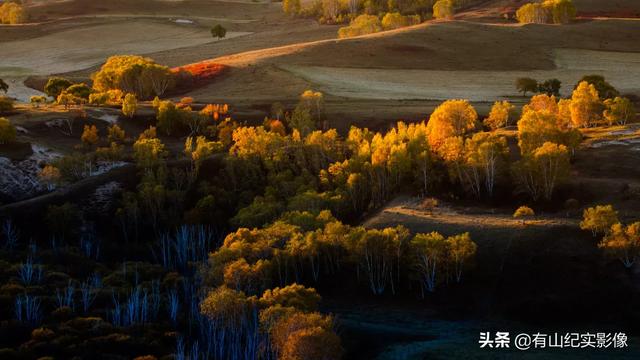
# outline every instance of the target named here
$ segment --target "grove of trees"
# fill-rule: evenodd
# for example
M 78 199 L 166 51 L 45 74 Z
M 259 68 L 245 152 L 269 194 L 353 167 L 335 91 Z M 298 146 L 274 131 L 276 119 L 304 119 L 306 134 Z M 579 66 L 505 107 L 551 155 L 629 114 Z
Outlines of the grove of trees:
M 576 9 L 572 1 L 573 0 L 545 0 L 540 3 L 528 3 L 519 8 L 516 13 L 516 19 L 521 23 L 530 23 L 545 24 L 549 23 L 560 24 L 565 24 L 570 22 L 576 17 Z

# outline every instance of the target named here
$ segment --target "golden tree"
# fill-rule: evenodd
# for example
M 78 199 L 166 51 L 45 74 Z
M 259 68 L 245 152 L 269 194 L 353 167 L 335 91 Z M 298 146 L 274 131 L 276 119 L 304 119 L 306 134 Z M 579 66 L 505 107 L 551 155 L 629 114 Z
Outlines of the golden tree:
M 14 141 L 16 137 L 16 129 L 10 121 L 6 118 L 0 117 L 0 144 L 4 144 L 9 143 Z
M 437 0 L 433 6 L 433 14 L 434 18 L 439 19 L 451 19 L 455 12 L 454 4 L 452 0 Z
M 594 126 L 599 119 L 602 111 L 602 104 L 595 86 L 582 80 L 572 94 L 570 109 L 572 122 L 575 127 L 585 127 Z
M 478 116 L 476 111 L 470 103 L 466 100 L 447 100 L 437 107 L 431 115 L 427 124 L 427 131 L 429 144 L 432 148 L 437 150 L 444 142 L 448 138 L 458 136 L 463 136 L 468 132 L 475 129 Z
M 583 213 L 583 219 L 580 224 L 580 228 L 584 230 L 590 230 L 593 234 L 593 236 L 607 232 L 613 224 L 619 223 L 617 212 L 612 205 L 598 205 L 596 206 L 585 209 Z
M 640 255 L 640 222 L 635 222 L 627 226 L 617 223 L 613 224 L 608 232 L 598 245 L 598 247 L 604 249 L 605 252 L 611 256 L 617 258 L 623 263 L 626 268 L 631 268 Z
M 122 113 L 126 116 L 130 118 L 133 118 L 137 110 L 138 105 L 137 100 L 135 94 L 129 93 L 124 97 L 124 99 L 122 103 Z
M 83 132 L 81 136 L 81 140 L 84 145 L 88 147 L 94 147 L 92 146 L 98 145 L 97 144 L 99 140 L 99 135 L 97 127 L 94 125 L 84 125 Z
M 515 108 L 512 104 L 507 101 L 496 101 L 493 105 L 491 109 L 488 117 L 483 121 L 484 125 L 493 130 L 495 130 L 507 126 Z

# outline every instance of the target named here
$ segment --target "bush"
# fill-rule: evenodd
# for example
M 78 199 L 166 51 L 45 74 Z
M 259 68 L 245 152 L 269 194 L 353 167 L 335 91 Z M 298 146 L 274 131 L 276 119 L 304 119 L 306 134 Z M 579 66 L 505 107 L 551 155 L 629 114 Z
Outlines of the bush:
M 453 17 L 454 13 L 454 4 L 452 0 L 438 0 L 433 6 L 433 14 L 434 18 L 439 19 L 449 19 Z
M 0 6 L 0 23 L 5 24 L 18 24 L 26 22 L 28 17 L 26 12 L 22 6 L 14 2 L 5 2 Z
M 0 96 L 0 114 L 2 113 L 6 113 L 14 110 L 14 100 L 8 97 L 4 96 Z
M 16 130 L 15 128 L 8 119 L 4 118 L 0 118 L 0 144 L 4 144 L 9 143 L 14 141 L 16 137 Z
M 338 34 L 339 38 L 346 38 L 369 34 L 378 32 L 382 30 L 382 26 L 380 21 L 377 16 L 364 14 L 359 16 L 352 21 L 349 26 L 343 27 L 339 29 Z
M 390 30 L 413 25 L 420 23 L 420 18 L 418 15 L 410 16 L 403 16 L 398 12 L 393 13 L 387 13 L 383 18 L 381 23 L 383 30 Z
M 519 8 L 516 12 L 516 18 L 519 23 L 525 23 L 523 24 L 532 23 L 543 24 L 548 23 L 551 16 L 548 8 L 539 3 L 528 3 Z
M 213 37 L 215 37 L 219 39 L 224 38 L 226 35 L 227 30 L 222 26 L 222 25 L 218 24 L 211 29 L 211 33 Z

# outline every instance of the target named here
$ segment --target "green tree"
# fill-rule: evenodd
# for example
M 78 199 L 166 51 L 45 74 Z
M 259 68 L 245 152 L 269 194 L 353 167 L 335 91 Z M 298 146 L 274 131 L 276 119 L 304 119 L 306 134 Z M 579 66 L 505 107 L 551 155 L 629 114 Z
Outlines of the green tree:
M 538 84 L 536 80 L 531 78 L 518 78 L 516 81 L 516 89 L 524 95 L 525 97 L 527 92 L 536 92 L 538 89 Z
M 5 96 L 0 96 L 0 114 L 5 113 L 7 113 L 13 111 L 14 107 L 14 101 L 12 98 Z
M 557 79 L 548 79 L 543 82 L 538 84 L 538 92 L 546 94 L 549 96 L 553 96 L 560 97 L 561 81 Z
M 227 31 L 222 25 L 218 24 L 211 29 L 211 32 L 212 36 L 218 39 L 221 39 L 225 37 Z
M 44 89 L 45 94 L 53 98 L 53 99 L 57 99 L 62 92 L 74 84 L 71 81 L 67 79 L 59 77 L 52 77 L 48 79 Z
M 74 84 L 68 87 L 66 90 L 67 93 L 74 97 L 83 99 L 88 101 L 89 98 L 92 92 L 92 90 L 90 87 L 83 83 L 78 83 L 80 84 Z
M 0 79 L 0 91 L 4 92 L 6 94 L 8 92 L 9 86 L 3 79 Z

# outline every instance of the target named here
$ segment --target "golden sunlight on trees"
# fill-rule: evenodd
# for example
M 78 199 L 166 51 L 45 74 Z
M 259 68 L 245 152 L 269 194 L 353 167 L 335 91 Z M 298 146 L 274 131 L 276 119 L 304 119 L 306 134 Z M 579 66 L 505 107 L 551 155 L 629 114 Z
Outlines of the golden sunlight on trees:
M 635 222 L 626 226 L 620 223 L 613 224 L 602 240 L 598 245 L 598 247 L 604 250 L 606 255 L 619 259 L 626 268 L 631 268 L 640 255 L 640 222 Z
M 184 153 L 191 159 L 192 163 L 192 167 L 193 177 L 197 176 L 198 173 L 203 161 L 210 157 L 213 153 L 222 149 L 222 146 L 219 142 L 209 141 L 203 136 L 198 136 L 195 140 L 195 144 L 192 137 L 187 137 L 185 144 Z
M 44 89 L 45 94 L 55 99 L 65 90 L 70 87 L 73 83 L 65 78 L 57 77 L 52 77 L 48 79 Z
M 133 146 L 134 154 L 134 158 L 139 167 L 146 169 L 151 169 L 159 164 L 166 155 L 165 145 L 157 138 L 141 138 L 135 142 Z
M 11 1 L 5 1 L 0 7 L 0 24 L 19 24 L 23 23 L 27 21 L 28 17 L 27 13 L 23 6 L 18 3 Z
M 526 225 L 526 218 L 529 218 L 535 216 L 535 214 L 534 210 L 527 206 L 521 206 L 513 213 L 513 218 L 518 219 L 522 219 L 522 225 Z
M 546 200 L 550 200 L 554 190 L 557 185 L 566 179 L 568 175 L 570 166 L 569 161 L 570 155 L 566 146 L 557 144 L 552 142 L 545 142 L 541 146 L 536 148 L 532 153 L 524 154 L 521 160 L 514 164 L 514 173 L 517 181 L 535 201 L 542 197 Z
M 83 132 L 81 136 L 81 140 L 84 146 L 89 148 L 94 146 L 98 144 L 99 139 L 98 130 L 96 126 L 94 125 L 84 125 Z
M 170 88 L 175 85 L 175 76 L 168 67 L 157 64 L 151 59 L 138 56 L 125 55 L 121 56 L 113 56 L 107 59 L 106 63 L 102 66 L 100 70 L 92 75 L 93 85 L 93 89 L 97 92 L 105 92 L 111 90 L 120 90 L 126 93 L 132 93 L 141 99 L 147 99 L 156 96 L 161 96 Z
M 490 111 L 489 115 L 483 122 L 485 126 L 492 130 L 495 130 L 509 125 L 510 118 L 512 117 L 515 108 L 516 107 L 507 101 L 496 101 L 493 105 Z
M 433 6 L 433 14 L 434 18 L 439 19 L 451 19 L 455 12 L 454 4 L 453 0 L 437 0 Z
M 290 16 L 294 16 L 299 14 L 301 9 L 301 5 L 300 0 L 283 0 L 282 3 L 283 10 L 286 14 Z
M 56 185 L 60 183 L 62 177 L 61 176 L 60 170 L 56 167 L 52 165 L 47 165 L 39 172 L 38 176 L 39 180 L 44 184 L 45 184 L 46 188 L 50 191 L 54 189 Z
M 418 24 L 420 23 L 420 19 L 419 15 L 408 16 L 404 16 L 397 12 L 389 12 L 382 18 L 381 25 L 384 30 L 390 30 Z
M 580 83 L 585 82 L 589 84 L 594 86 L 599 96 L 603 99 L 610 99 L 619 96 L 620 94 L 617 89 L 607 82 L 603 76 L 599 75 L 592 74 L 583 76 L 577 83 L 574 88 L 574 90 L 578 87 Z
M 133 118 L 134 117 L 137 110 L 138 103 L 135 94 L 129 93 L 128 92 L 124 98 L 121 109 L 123 114 L 129 118 Z
M 475 129 L 478 116 L 476 111 L 468 101 L 464 100 L 447 100 L 437 107 L 431 115 L 427 125 L 428 140 L 431 147 L 437 150 L 443 144 L 446 139 L 457 136 L 462 136 L 471 130 Z
M 126 138 L 125 131 L 116 124 L 114 124 L 108 128 L 108 133 L 107 138 L 109 142 L 124 142 L 125 138 Z
M 378 17 L 374 15 L 363 14 L 358 16 L 350 22 L 349 26 L 343 27 L 339 29 L 338 34 L 338 38 L 345 38 L 358 36 L 378 32 L 382 30 L 382 25 Z
M 13 111 L 14 107 L 14 101 L 12 98 L 5 96 L 0 96 L 0 114 L 7 113 Z
M 16 129 L 13 125 L 8 119 L 0 117 L 0 144 L 6 144 L 15 141 L 16 135 Z
M 580 228 L 584 230 L 590 230 L 594 236 L 606 233 L 614 224 L 619 223 L 617 211 L 613 207 L 612 205 L 597 205 L 597 206 L 585 209 L 583 215 L 583 219 L 580 224 Z
M 541 3 L 528 3 L 519 8 L 516 13 L 516 19 L 521 23 L 531 23 L 544 24 L 548 23 L 563 24 L 569 23 L 575 18 L 576 12 L 576 8 L 571 0 L 546 0 Z
M 636 110 L 633 104 L 629 99 L 620 97 L 616 97 L 613 99 L 606 99 L 604 102 L 605 109 L 603 115 L 607 122 L 610 127 L 614 124 L 621 125 L 626 125 L 630 121 L 634 120 L 636 115 Z
M 571 121 L 575 127 L 586 127 L 595 126 L 600 118 L 603 106 L 598 93 L 594 85 L 590 84 L 582 80 L 572 94 L 570 107 Z
M 420 274 L 422 291 L 426 290 L 430 292 L 434 292 L 437 284 L 447 279 L 448 276 L 453 276 L 459 283 L 462 278 L 463 269 L 468 266 L 471 260 L 475 255 L 478 246 L 471 239 L 469 233 L 464 233 L 446 238 L 438 232 L 431 233 L 420 233 L 415 235 L 411 241 L 412 252 L 414 253 L 417 259 L 416 266 Z

